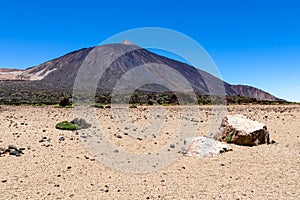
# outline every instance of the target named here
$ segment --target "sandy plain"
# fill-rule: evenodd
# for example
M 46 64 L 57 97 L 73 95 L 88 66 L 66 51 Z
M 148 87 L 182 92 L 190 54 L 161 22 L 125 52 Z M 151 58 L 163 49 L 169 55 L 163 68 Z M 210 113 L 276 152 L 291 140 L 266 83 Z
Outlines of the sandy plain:
M 75 132 L 55 129 L 55 124 L 65 120 L 72 120 L 74 116 L 74 109 L 49 106 L 36 107 L 32 106 L 1 106 L 0 113 L 1 130 L 0 135 L 0 147 L 6 147 L 10 144 L 25 148 L 24 154 L 19 157 L 6 154 L 0 156 L 0 199 L 300 199 L 300 106 L 294 105 L 274 105 L 270 106 L 254 105 L 226 106 L 226 114 L 243 114 L 254 120 L 265 123 L 270 133 L 270 140 L 276 140 L 275 144 L 248 147 L 229 144 L 234 150 L 217 156 L 201 158 L 180 156 L 175 162 L 160 169 L 145 173 L 132 173 L 115 169 L 99 161 L 87 148 L 80 134 Z M 117 126 L 117 119 L 112 116 L 112 109 L 96 109 L 96 113 L 107 138 L 119 148 L 132 152 L 149 153 L 169 145 L 182 119 L 179 107 L 171 107 L 167 106 L 163 108 L 165 115 L 156 117 L 165 122 L 165 127 L 155 134 L 155 137 L 143 138 L 138 139 L 130 134 L 130 131 L 142 132 L 139 128 Z M 183 119 L 191 122 L 196 130 L 195 135 L 205 135 L 211 122 L 210 117 L 212 115 L 210 106 L 200 106 L 199 110 L 200 120 L 187 117 Z M 133 122 L 140 123 L 148 123 L 149 115 L 149 107 L 140 107 L 130 110 Z M 177 148 L 184 144 L 176 143 Z M 146 130 L 144 134 L 150 134 Z M 60 140 L 61 136 L 65 140 Z

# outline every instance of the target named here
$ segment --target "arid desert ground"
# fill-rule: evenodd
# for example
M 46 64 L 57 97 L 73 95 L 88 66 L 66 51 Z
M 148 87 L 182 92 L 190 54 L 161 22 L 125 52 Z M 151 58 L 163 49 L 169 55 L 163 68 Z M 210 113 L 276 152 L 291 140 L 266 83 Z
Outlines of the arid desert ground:
M 300 105 L 294 105 L 239 105 L 241 106 L 226 106 L 227 114 L 240 114 L 245 115 L 254 120 L 265 123 L 270 133 L 270 139 L 277 142 L 273 144 L 250 147 L 240 146 L 229 144 L 234 150 L 217 156 L 203 158 L 182 156 L 177 160 L 164 168 L 146 173 L 131 173 L 114 169 L 104 164 L 94 157 L 86 147 L 81 136 L 75 131 L 65 131 L 56 129 L 55 124 L 65 120 L 72 121 L 74 108 L 54 108 L 54 106 L 1 106 L 0 113 L 1 130 L 0 135 L 0 146 L 5 148 L 9 145 L 26 148 L 20 157 L 6 154 L 0 156 L 0 199 L 236 199 L 300 199 Z M 131 131 L 132 127 L 118 127 L 110 109 L 96 109 L 96 113 L 103 132 L 110 141 L 120 148 L 130 152 L 150 153 L 166 145 L 172 139 L 181 119 L 179 106 L 164 106 L 165 116 L 161 117 L 161 121 L 165 121 L 164 126 L 155 137 L 147 138 L 136 138 L 130 136 L 130 131 L 140 132 L 139 128 Z M 205 135 L 210 124 L 209 118 L 212 114 L 209 106 L 199 106 L 199 113 L 201 120 L 185 119 L 193 122 L 193 126 L 196 127 L 196 135 Z M 149 107 L 140 107 L 130 110 L 132 120 L 139 123 L 147 123 L 149 112 Z M 184 144 L 175 144 L 179 146 Z

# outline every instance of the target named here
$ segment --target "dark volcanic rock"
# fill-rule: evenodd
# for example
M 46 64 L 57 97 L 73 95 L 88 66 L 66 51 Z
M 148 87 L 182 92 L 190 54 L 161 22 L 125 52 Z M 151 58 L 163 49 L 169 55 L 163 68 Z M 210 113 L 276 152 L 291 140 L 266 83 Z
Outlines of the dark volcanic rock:
M 8 149 L 13 149 L 17 150 L 18 148 L 14 145 L 8 145 Z
M 92 126 L 90 125 L 92 124 L 87 123 L 85 119 L 80 118 L 76 118 L 71 121 L 70 122 L 70 123 L 75 124 L 77 125 L 79 129 L 86 129 Z
M 8 153 L 10 155 L 17 156 L 21 156 L 22 153 L 23 155 L 23 150 L 26 150 L 23 148 L 18 149 L 15 145 L 10 145 L 12 144 L 8 145 L 8 148 L 6 148 L 0 147 L 0 155 Z

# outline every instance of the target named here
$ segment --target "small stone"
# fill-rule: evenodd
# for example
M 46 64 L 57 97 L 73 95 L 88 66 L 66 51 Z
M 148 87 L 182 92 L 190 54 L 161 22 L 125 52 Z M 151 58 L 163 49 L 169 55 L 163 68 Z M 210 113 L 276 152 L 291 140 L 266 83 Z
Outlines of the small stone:
M 73 167 L 69 166 L 67 168 L 68 170 L 72 168 Z
M 170 148 L 175 148 L 175 144 L 170 144 Z
M 225 166 L 225 164 L 221 163 L 220 166 Z
M 271 140 L 271 144 L 276 144 L 276 141 L 275 140 Z
M 91 127 L 91 124 L 87 123 L 85 119 L 80 118 L 76 118 L 71 121 L 70 122 L 70 123 L 75 124 L 80 128 L 78 129 L 87 129 Z
M 17 150 L 18 148 L 14 145 L 8 145 L 8 149 L 13 149 Z
M 20 154 L 21 156 L 20 151 L 12 149 L 10 149 L 9 155 L 20 156 Z
M 115 135 L 115 136 L 120 139 L 122 138 L 122 136 L 118 134 Z
M 65 139 L 63 136 L 59 138 L 59 141 L 64 141 Z
M 109 190 L 109 186 L 107 185 L 103 186 L 105 187 L 104 192 L 108 192 Z
M 6 183 L 8 181 L 5 179 L 0 181 L 3 183 Z

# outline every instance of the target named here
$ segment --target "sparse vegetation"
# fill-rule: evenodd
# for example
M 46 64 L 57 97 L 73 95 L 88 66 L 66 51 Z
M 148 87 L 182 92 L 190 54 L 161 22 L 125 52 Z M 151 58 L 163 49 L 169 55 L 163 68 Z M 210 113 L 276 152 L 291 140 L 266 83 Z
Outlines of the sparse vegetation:
M 67 121 L 64 121 L 59 123 L 57 124 L 56 124 L 55 128 L 63 130 L 77 130 L 78 128 L 79 127 L 75 124 L 71 123 Z
M 134 104 L 132 105 L 130 105 L 129 108 L 136 108 L 138 107 Z
M 230 134 L 225 137 L 227 138 L 225 138 L 227 143 L 231 143 L 232 137 L 232 135 Z
M 171 92 L 158 93 L 135 92 L 132 94 L 125 94 L 123 95 L 119 94 L 112 97 L 109 93 L 105 94 L 95 94 L 95 107 L 100 108 L 110 108 L 104 105 L 111 105 L 113 98 L 113 103 L 128 103 L 134 105 L 179 105 L 179 104 L 183 105 L 194 104 L 198 103 L 198 105 L 216 105 L 220 104 L 237 105 L 250 104 L 273 105 L 291 104 L 291 102 L 281 101 L 264 101 L 242 96 L 226 96 L 226 97 L 211 95 L 196 94 L 197 101 L 190 99 L 190 95 L 186 94 L 175 94 Z M 68 99 L 72 99 L 72 93 L 67 91 L 49 91 L 48 85 L 38 85 L 41 87 L 35 86 L 32 81 L 30 86 L 22 87 L 28 83 L 22 81 L 13 83 L 9 82 L 1 82 L 0 89 L 2 92 L 0 95 L 0 104 L 13 105 L 35 105 L 39 106 L 44 105 L 61 105 L 55 107 L 72 107 L 72 102 Z M 84 96 L 77 97 L 77 99 L 81 100 L 88 97 Z M 292 104 L 300 104 L 294 102 Z
M 63 107 L 69 106 L 72 105 L 71 100 L 70 102 L 69 98 L 62 98 L 59 103 L 60 106 Z
M 105 107 L 101 104 L 96 103 L 94 106 L 94 107 L 103 109 Z

